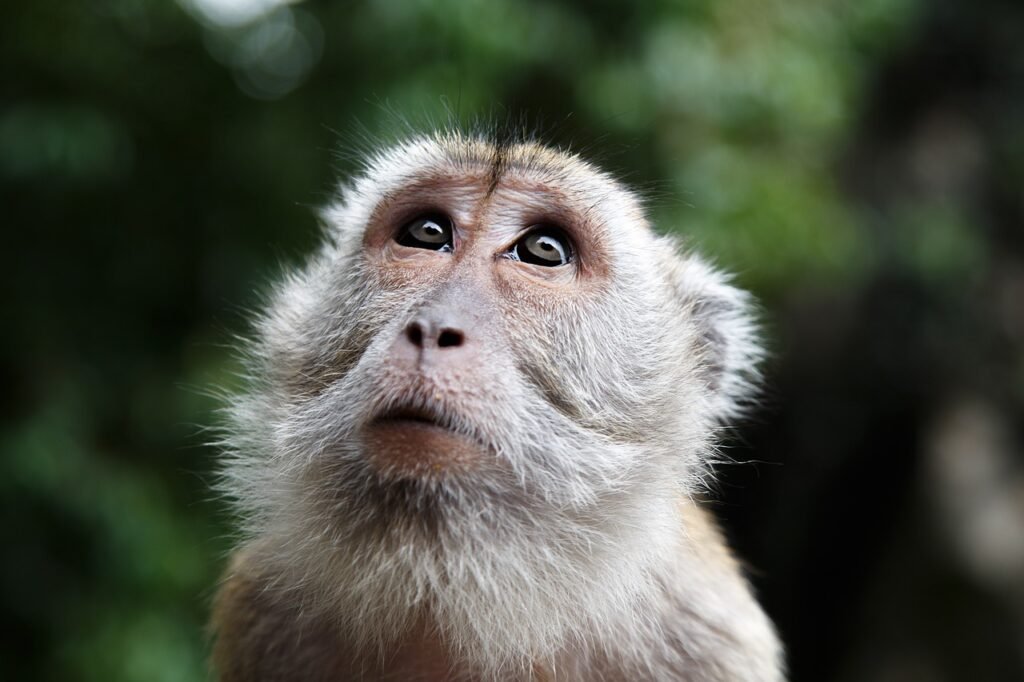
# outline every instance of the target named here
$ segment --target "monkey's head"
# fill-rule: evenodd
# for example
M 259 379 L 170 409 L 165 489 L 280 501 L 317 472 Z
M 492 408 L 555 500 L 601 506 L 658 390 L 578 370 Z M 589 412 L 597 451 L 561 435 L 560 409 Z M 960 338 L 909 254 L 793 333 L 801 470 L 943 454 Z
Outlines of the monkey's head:
M 241 508 L 266 564 L 305 588 L 302 598 L 335 614 L 341 626 L 360 622 L 379 643 L 428 614 L 448 638 L 488 665 L 506 664 L 519 651 L 543 652 L 604 622 L 600 615 L 646 596 L 647 567 L 675 546 L 680 499 L 698 489 L 717 430 L 744 399 L 758 353 L 744 295 L 701 261 L 651 231 L 636 196 L 576 156 L 529 143 L 505 144 L 450 133 L 417 138 L 370 156 L 363 171 L 324 213 L 327 239 L 309 263 L 279 286 L 257 328 L 250 389 L 232 407 L 226 486 Z

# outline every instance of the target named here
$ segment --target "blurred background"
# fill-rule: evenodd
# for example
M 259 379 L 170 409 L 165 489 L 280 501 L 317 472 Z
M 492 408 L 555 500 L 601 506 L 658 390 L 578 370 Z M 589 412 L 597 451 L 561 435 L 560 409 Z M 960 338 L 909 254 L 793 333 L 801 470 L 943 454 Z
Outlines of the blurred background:
M 216 456 L 203 429 L 218 420 L 210 387 L 237 387 L 231 343 L 269 282 L 310 251 L 318 238 L 315 211 L 353 164 L 349 152 L 364 136 L 394 133 L 397 114 L 423 128 L 438 120 L 511 115 L 539 124 L 550 141 L 580 150 L 643 192 L 659 228 L 683 235 L 758 294 L 771 348 L 766 399 L 728 453 L 742 464 L 722 466 L 718 512 L 786 642 L 794 681 L 1024 680 L 1024 4 L 1016 0 L 717 0 L 547 3 L 529 0 L 292 2 L 279 0 L 34 0 L 0 6 L 0 194 L 2 198 L 0 406 L 0 678 L 6 680 L 206 680 L 204 620 L 230 535 L 230 518 L 208 490 Z

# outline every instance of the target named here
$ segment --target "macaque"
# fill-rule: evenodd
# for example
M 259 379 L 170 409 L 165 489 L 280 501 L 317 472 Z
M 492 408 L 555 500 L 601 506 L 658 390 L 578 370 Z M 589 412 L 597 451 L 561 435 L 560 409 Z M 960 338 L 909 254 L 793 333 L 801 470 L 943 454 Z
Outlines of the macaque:
M 783 679 L 783 657 L 777 636 L 702 501 L 720 433 L 751 399 L 761 353 L 747 295 L 695 255 L 652 230 L 636 194 L 577 156 L 529 141 L 503 142 L 447 130 L 374 152 L 323 213 L 325 239 L 308 263 L 275 287 L 248 349 L 250 382 L 229 406 L 222 487 L 237 508 L 244 540 L 234 554 L 213 608 L 213 666 L 222 681 L 430 680 L 619 680 L 774 681 Z

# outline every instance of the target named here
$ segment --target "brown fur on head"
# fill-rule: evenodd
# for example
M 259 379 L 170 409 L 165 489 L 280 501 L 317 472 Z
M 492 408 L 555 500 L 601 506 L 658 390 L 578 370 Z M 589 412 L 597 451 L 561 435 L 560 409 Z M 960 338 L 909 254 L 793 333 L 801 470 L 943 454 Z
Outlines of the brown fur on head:
M 450 132 L 410 140 L 371 156 L 362 172 L 324 213 L 327 240 L 308 264 L 277 287 L 252 345 L 251 388 L 233 403 L 224 487 L 237 503 L 250 538 L 247 561 L 276 594 L 285 594 L 297 613 L 317 614 L 357 650 L 383 653 L 426 621 L 460 663 L 484 675 L 521 671 L 568 648 L 591 649 L 616 639 L 641 659 L 642 639 L 662 627 L 656 620 L 669 576 L 687 542 L 680 502 L 699 490 L 717 428 L 745 399 L 759 354 L 745 296 L 716 271 L 650 230 L 638 199 L 613 179 L 573 155 L 530 143 L 501 144 Z M 407 235 L 419 218 L 448 224 L 451 241 L 439 249 Z M 553 266 L 529 262 L 537 250 L 562 247 L 566 262 Z M 550 230 L 548 242 L 523 246 L 539 225 Z

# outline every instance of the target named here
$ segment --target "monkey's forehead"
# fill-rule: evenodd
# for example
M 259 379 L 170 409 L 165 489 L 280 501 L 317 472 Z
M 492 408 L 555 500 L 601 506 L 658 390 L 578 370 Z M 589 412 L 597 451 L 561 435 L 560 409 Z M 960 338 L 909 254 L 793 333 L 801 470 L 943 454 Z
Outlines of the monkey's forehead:
M 533 142 L 499 142 L 480 136 L 468 136 L 454 131 L 412 138 L 382 150 L 368 158 L 363 177 L 379 187 L 383 184 L 402 183 L 415 179 L 444 173 L 486 175 L 495 187 L 504 181 L 522 180 L 556 185 L 563 190 L 574 190 L 581 194 L 596 196 L 620 195 L 618 199 L 628 198 L 631 202 L 635 197 L 610 175 L 572 153 Z

